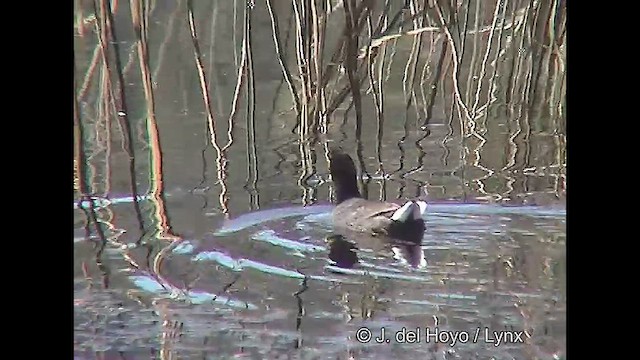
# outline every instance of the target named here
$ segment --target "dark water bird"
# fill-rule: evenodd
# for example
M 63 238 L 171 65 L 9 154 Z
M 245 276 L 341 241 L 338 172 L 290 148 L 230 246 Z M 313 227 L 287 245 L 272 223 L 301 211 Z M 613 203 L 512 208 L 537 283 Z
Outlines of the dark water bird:
M 423 218 L 427 206 L 426 202 L 419 200 L 409 200 L 403 205 L 387 202 L 364 199 L 359 192 L 357 184 L 357 172 L 353 161 L 350 156 L 337 149 L 333 149 L 329 151 L 330 171 L 336 193 L 336 200 L 337 204 L 333 211 L 333 223 L 336 228 L 383 237 L 393 240 L 398 240 L 416 244 L 421 243 L 425 228 L 425 222 Z

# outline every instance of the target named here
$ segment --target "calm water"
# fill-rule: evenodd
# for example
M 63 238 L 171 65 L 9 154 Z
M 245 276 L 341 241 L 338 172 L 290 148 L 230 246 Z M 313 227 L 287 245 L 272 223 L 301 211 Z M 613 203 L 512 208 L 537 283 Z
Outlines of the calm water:
M 128 120 L 132 126 L 133 172 L 130 166 L 125 130 L 118 120 L 120 97 L 115 72 L 110 77 L 99 53 L 92 68 L 97 39 L 89 19 L 83 33 L 76 34 L 76 78 L 81 135 L 75 138 L 86 157 L 76 157 L 76 179 L 74 257 L 75 359 L 224 359 L 228 358 L 375 359 L 564 359 L 566 348 L 566 243 L 564 114 L 547 96 L 527 100 L 500 96 L 508 86 L 508 79 L 497 81 L 497 95 L 473 122 L 456 111 L 450 62 L 435 79 L 437 92 L 429 112 L 421 91 L 428 81 L 415 83 L 413 96 L 405 90 L 404 73 L 414 45 L 414 37 L 389 43 L 384 85 L 384 120 L 377 117 L 371 92 L 362 89 L 362 126 L 356 131 L 356 116 L 347 99 L 330 117 L 313 142 L 301 137 L 290 95 L 274 50 L 270 17 L 265 4 L 258 1 L 252 11 L 250 74 L 241 89 L 234 121 L 230 121 L 238 71 L 242 61 L 244 2 L 197 3 L 194 10 L 219 147 L 224 149 L 220 158 L 211 141 L 184 3 L 158 2 L 149 9 L 148 63 L 153 99 L 145 93 L 129 6 L 119 3 L 114 19 L 124 74 Z M 331 229 L 332 188 L 327 169 L 326 149 L 338 144 L 356 159 L 368 198 L 392 200 L 420 196 L 428 200 L 427 229 L 420 248 L 390 247 L 369 238 L 337 238 Z M 295 31 L 288 6 L 275 6 L 286 59 L 295 69 Z M 433 74 L 442 46 L 439 35 L 425 33 L 416 68 Z M 473 105 L 476 83 L 470 74 L 481 70 L 462 61 L 460 74 L 463 101 Z M 519 71 L 532 70 L 540 55 L 533 51 L 515 52 Z M 486 46 L 488 32 L 476 51 L 481 62 Z M 486 84 L 480 90 L 482 105 L 490 94 Z M 501 44 L 508 55 L 516 37 Z M 491 24 L 492 7 L 486 11 L 484 24 Z M 383 328 L 388 342 L 376 342 Z M 92 6 L 83 7 L 83 16 L 91 16 Z M 497 62 L 514 64 L 507 54 Z M 81 202 L 83 191 L 94 200 Z M 495 71 L 489 60 L 487 73 Z

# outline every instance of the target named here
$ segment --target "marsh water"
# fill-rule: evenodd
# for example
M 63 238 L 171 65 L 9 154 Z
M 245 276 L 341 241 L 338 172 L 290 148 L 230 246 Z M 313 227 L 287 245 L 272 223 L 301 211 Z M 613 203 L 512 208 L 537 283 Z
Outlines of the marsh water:
M 68 201 L 74 212 L 74 359 L 288 359 L 561 359 L 566 353 L 566 176 L 563 48 L 539 46 L 535 36 L 544 18 L 563 19 L 564 7 L 555 2 L 504 1 L 479 8 L 473 0 L 448 9 L 464 20 L 469 13 L 468 35 L 449 41 L 449 33 L 428 31 L 387 40 L 381 45 L 370 76 L 366 74 L 358 95 L 351 93 L 324 117 L 298 116 L 278 52 L 299 95 L 301 114 L 320 101 L 304 101 L 305 74 L 299 74 L 299 14 L 322 12 L 327 54 L 342 40 L 345 18 L 344 2 L 323 2 L 320 9 L 305 8 L 309 2 L 155 1 L 112 2 L 111 33 L 103 31 L 109 17 L 91 2 L 77 1 L 75 26 L 76 116 L 75 198 Z M 392 246 L 373 238 L 338 236 L 331 225 L 332 184 L 328 171 L 327 149 L 338 145 L 358 163 L 361 190 L 371 199 L 397 201 L 418 196 L 428 202 L 425 234 L 420 247 Z M 381 18 L 388 25 L 395 14 L 409 19 L 384 35 L 428 27 L 445 9 L 434 10 L 433 17 L 412 18 L 427 2 L 411 1 L 404 11 L 395 2 L 373 1 L 378 6 L 368 15 L 373 25 Z M 350 69 L 342 68 L 328 82 L 325 99 L 336 99 Z M 366 45 L 367 30 L 364 25 L 359 47 Z M 321 63 L 330 67 L 329 53 Z

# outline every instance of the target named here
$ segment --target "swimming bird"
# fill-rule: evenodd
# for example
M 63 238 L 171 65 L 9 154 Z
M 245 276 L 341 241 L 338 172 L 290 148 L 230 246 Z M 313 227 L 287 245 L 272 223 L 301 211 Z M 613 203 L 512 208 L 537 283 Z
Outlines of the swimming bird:
M 337 204 L 333 211 L 333 220 L 335 228 L 340 228 L 361 233 L 367 233 L 374 236 L 381 236 L 396 240 L 405 241 L 416 244 L 421 243 L 425 228 L 425 223 L 423 217 L 427 206 L 426 202 L 419 200 L 409 200 L 404 205 L 388 202 L 368 200 L 362 197 L 357 186 L 357 175 L 354 163 L 350 156 L 337 149 L 331 149 L 329 153 L 330 171 L 334 186 Z

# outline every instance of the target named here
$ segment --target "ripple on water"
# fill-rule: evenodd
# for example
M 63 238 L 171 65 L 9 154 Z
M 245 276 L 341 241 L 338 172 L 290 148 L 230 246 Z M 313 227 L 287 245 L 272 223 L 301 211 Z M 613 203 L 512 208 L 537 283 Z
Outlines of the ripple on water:
M 287 255 L 294 255 L 310 262 L 323 262 L 322 266 L 314 267 L 327 272 L 363 276 L 376 276 L 409 281 L 425 282 L 433 281 L 429 273 L 397 266 L 388 258 L 369 253 L 363 248 L 360 254 L 362 260 L 358 269 L 345 269 L 326 264 L 324 256 L 327 250 L 321 239 L 330 233 L 331 222 L 330 215 L 331 206 L 319 206 L 282 208 L 262 211 L 242 215 L 225 223 L 214 235 L 228 237 L 237 234 L 252 241 L 268 244 L 282 251 Z M 483 251 L 487 241 L 492 241 L 489 235 L 498 236 L 510 232 L 509 223 L 513 216 L 528 216 L 534 218 L 562 218 L 565 214 L 563 209 L 528 207 L 501 206 L 478 204 L 431 204 L 429 208 L 429 216 L 427 220 L 427 229 L 422 247 L 427 253 L 459 251 L 477 258 L 487 254 Z M 197 244 L 186 241 L 173 248 L 173 252 L 178 255 L 190 255 L 193 262 L 210 261 L 233 271 L 240 271 L 250 269 L 277 276 L 299 280 L 304 279 L 306 275 L 299 271 L 265 263 L 258 259 L 240 258 L 231 256 L 222 251 L 206 251 L 198 250 Z M 309 279 L 342 282 L 344 278 L 328 277 L 323 274 L 306 274 Z M 283 234 L 282 228 L 313 233 L 309 235 L 302 235 L 297 238 L 287 238 L 287 234 Z M 277 224 L 277 228 L 269 228 L 271 224 Z M 530 231 L 515 229 L 522 232 Z
M 212 303 L 222 305 L 233 308 L 242 309 L 254 310 L 258 308 L 257 306 L 247 302 L 232 299 L 225 296 L 209 293 L 199 290 L 192 290 L 182 289 L 173 285 L 166 281 L 162 282 L 150 275 L 135 275 L 128 278 L 140 289 L 156 295 L 156 299 L 161 298 L 165 298 L 180 301 L 187 301 L 192 304 L 201 304 Z
M 565 211 L 561 209 L 483 205 L 432 204 L 430 210 L 422 248 L 427 264 L 420 269 L 405 265 L 391 253 L 359 246 L 359 263 L 353 268 L 340 267 L 327 259 L 328 246 L 323 239 L 331 233 L 330 206 L 268 210 L 244 215 L 228 221 L 208 239 L 184 240 L 173 247 L 170 260 L 196 264 L 207 270 L 207 279 L 186 290 L 177 275 L 168 270 L 159 277 L 138 273 L 128 277 L 137 288 L 160 298 L 197 304 L 214 304 L 223 309 L 241 310 L 243 315 L 233 315 L 243 319 L 244 326 L 227 326 L 225 332 L 214 335 L 228 340 L 242 334 L 243 344 L 268 357 L 268 346 L 282 347 L 287 343 L 298 341 L 301 333 L 289 330 L 286 320 L 296 311 L 296 294 L 301 292 L 309 322 L 317 322 L 317 327 L 331 330 L 335 336 L 326 336 L 326 331 L 308 337 L 306 349 L 338 351 L 361 344 L 345 343 L 345 339 L 352 337 L 358 327 L 341 325 L 342 311 L 340 289 L 350 289 L 347 293 L 358 294 L 373 283 L 388 289 L 376 297 L 388 304 L 382 318 L 393 328 L 431 324 L 435 317 L 446 329 L 463 330 L 480 326 L 508 326 L 535 329 L 554 326 L 562 337 L 563 297 L 554 294 L 555 284 L 531 286 L 519 269 L 508 267 L 503 259 L 523 246 L 522 236 L 539 238 L 541 233 L 563 233 Z M 538 250 L 548 261 L 558 261 L 564 253 L 556 248 L 564 244 L 551 243 Z M 221 290 L 225 281 L 215 279 L 222 274 L 240 274 L 239 282 Z M 191 326 L 205 320 L 209 327 L 214 320 L 194 317 Z M 522 354 L 522 349 L 505 347 L 507 353 Z M 266 346 L 266 337 L 274 342 Z M 561 302 L 556 307 L 548 302 Z M 456 348 L 460 354 L 467 350 Z

